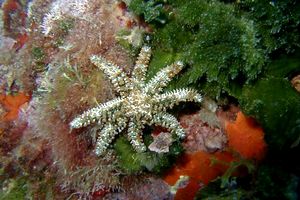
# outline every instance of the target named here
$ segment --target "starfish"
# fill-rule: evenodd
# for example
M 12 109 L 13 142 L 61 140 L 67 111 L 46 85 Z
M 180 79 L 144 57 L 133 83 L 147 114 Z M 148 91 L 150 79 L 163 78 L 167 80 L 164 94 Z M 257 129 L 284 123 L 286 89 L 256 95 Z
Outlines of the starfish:
M 110 80 L 119 97 L 99 105 L 84 112 L 71 121 L 70 128 L 76 128 L 85 127 L 93 123 L 98 123 L 100 127 L 100 132 L 96 142 L 95 154 L 99 155 L 103 154 L 116 135 L 127 129 L 128 138 L 134 149 L 138 152 L 142 152 L 146 150 L 146 146 L 143 142 L 142 135 L 142 131 L 145 125 L 152 125 L 161 126 L 167 128 L 170 133 L 174 134 L 181 138 L 185 138 L 185 133 L 176 118 L 172 115 L 166 112 L 166 109 L 171 108 L 180 102 L 188 101 L 201 102 L 203 97 L 195 90 L 187 88 L 174 90 L 168 92 L 162 93 L 163 88 L 170 82 L 173 77 L 181 71 L 183 67 L 183 63 L 179 61 L 167 66 L 158 72 L 153 78 L 146 82 L 146 74 L 151 55 L 151 48 L 148 46 L 143 46 L 139 55 L 132 73 L 130 77 L 117 66 L 100 56 L 94 55 L 90 57 L 91 62 L 97 66 Z

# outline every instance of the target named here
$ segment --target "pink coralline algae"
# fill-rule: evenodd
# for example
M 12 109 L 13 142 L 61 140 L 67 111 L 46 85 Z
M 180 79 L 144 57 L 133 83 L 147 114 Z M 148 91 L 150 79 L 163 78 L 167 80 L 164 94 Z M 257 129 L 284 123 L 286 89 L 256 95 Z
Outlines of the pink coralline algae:
M 221 126 L 216 124 L 222 124 L 218 120 L 215 113 L 208 111 L 210 115 L 214 115 L 215 120 L 214 124 L 208 122 L 201 118 L 201 112 L 204 111 L 199 111 L 193 114 L 186 115 L 180 116 L 180 123 L 184 129 L 186 133 L 186 139 L 183 144 L 184 147 L 188 153 L 191 153 L 199 151 L 213 152 L 217 150 L 223 149 L 227 141 L 226 136 L 223 129 Z

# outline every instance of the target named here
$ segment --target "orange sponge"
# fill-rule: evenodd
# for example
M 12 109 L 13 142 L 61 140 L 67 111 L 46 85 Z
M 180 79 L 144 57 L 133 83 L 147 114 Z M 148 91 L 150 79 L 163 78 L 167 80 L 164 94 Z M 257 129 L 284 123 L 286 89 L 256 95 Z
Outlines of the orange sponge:
M 200 183 L 204 184 L 208 184 L 212 180 L 223 174 L 227 169 L 228 165 L 221 164 L 215 163 L 217 164 L 212 165 L 212 158 L 216 158 L 218 160 L 228 163 L 234 160 L 231 154 L 224 152 L 218 152 L 211 154 L 203 151 L 199 151 L 193 154 L 186 154 L 182 156 L 180 160 L 166 175 L 163 179 L 170 185 L 174 185 L 181 175 L 185 176 L 189 176 L 190 180 L 188 185 L 184 188 L 178 190 L 175 197 L 175 200 L 192 200 L 197 192 L 200 188 Z
M 21 92 L 16 95 L 6 95 L 0 94 L 0 104 L 2 104 L 7 111 L 0 119 L 4 121 L 11 121 L 17 118 L 18 116 L 19 109 L 22 105 L 30 100 L 30 96 L 29 96 L 24 93 Z
M 229 147 L 236 151 L 242 156 L 247 159 L 254 159 L 261 160 L 264 156 L 266 149 L 266 144 L 264 140 L 264 133 L 262 128 L 256 123 L 254 119 L 245 116 L 242 112 L 238 112 L 236 121 L 232 123 L 230 122 L 226 122 L 226 132 L 228 137 Z

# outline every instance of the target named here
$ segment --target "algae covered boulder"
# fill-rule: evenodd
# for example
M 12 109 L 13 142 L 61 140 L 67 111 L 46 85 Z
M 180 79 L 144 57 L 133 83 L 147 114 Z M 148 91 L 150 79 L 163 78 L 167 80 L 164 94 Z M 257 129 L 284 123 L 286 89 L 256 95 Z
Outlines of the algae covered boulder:
M 262 79 L 252 86 L 248 86 L 243 89 L 243 93 L 240 102 L 245 113 L 256 118 L 261 124 L 263 126 L 266 133 L 265 137 L 270 148 L 279 150 L 283 148 L 295 147 L 299 144 L 300 134 L 300 94 L 293 88 L 288 80 L 281 78 L 270 77 Z

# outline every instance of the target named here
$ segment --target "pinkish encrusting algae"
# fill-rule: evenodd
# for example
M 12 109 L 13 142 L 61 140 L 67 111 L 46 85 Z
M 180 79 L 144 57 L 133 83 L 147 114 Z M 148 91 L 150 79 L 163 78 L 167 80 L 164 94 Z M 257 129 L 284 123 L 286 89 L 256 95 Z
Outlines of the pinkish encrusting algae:
M 184 147 L 188 153 L 191 153 L 199 151 L 214 152 L 218 150 L 223 150 L 226 146 L 227 142 L 227 138 L 225 134 L 224 120 L 220 117 L 220 113 L 224 112 L 222 108 L 218 108 L 218 105 L 213 101 L 205 98 L 203 104 L 202 109 L 195 113 L 189 114 L 185 114 L 180 117 L 180 123 L 184 128 L 187 135 L 186 139 L 183 144 Z

